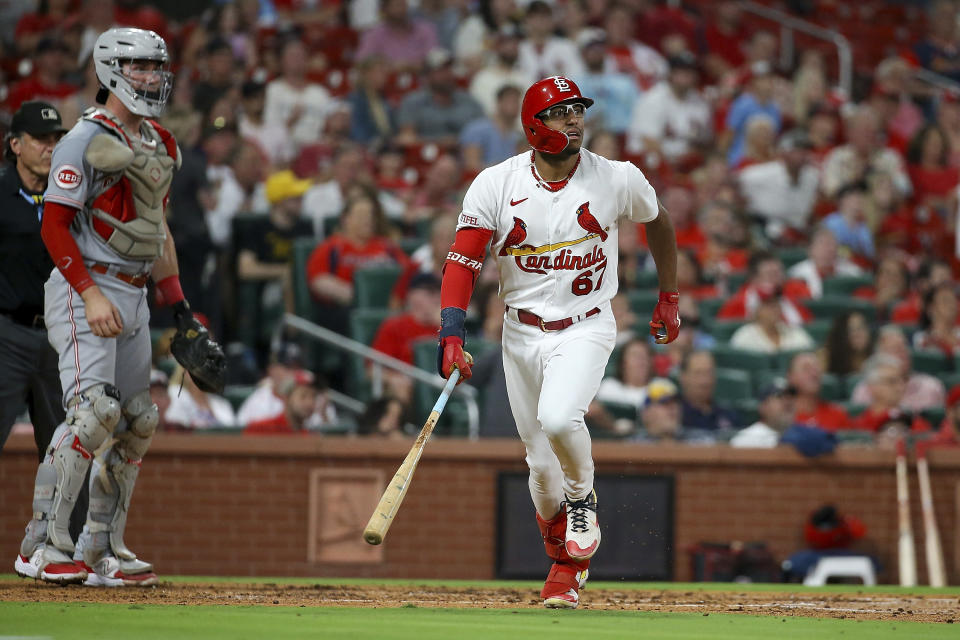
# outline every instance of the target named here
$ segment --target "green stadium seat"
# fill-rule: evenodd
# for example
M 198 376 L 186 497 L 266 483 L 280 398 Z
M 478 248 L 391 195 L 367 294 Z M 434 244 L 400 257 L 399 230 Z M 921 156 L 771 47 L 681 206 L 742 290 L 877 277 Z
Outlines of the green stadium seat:
M 734 403 L 733 407 L 740 415 L 744 427 L 751 425 L 759 419 L 759 414 L 758 409 L 759 403 L 756 398 L 752 397 L 747 399 L 743 399 Z
M 350 315 L 350 338 L 363 344 L 369 346 L 372 342 L 380 325 L 392 312 L 386 309 L 374 308 L 366 308 L 364 309 L 354 309 Z M 350 369 L 350 387 L 352 394 L 365 400 L 368 396 L 369 391 L 366 374 L 366 364 L 365 359 L 354 355 L 349 355 Z
M 844 312 L 857 310 L 862 313 L 870 323 L 874 322 L 876 314 L 876 309 L 869 301 L 852 298 L 848 296 L 825 296 L 818 299 L 805 299 L 800 302 L 809 309 L 818 320 L 826 319 L 831 320 Z
M 710 334 L 719 342 L 724 343 L 729 342 L 732 336 L 739 328 L 748 324 L 745 320 L 715 320 L 710 325 Z
M 750 373 L 742 370 L 721 368 L 717 367 L 716 372 L 716 385 L 713 398 L 720 404 L 727 406 L 734 406 L 738 402 L 753 398 L 753 386 Z
M 944 385 L 946 390 L 948 393 L 952 388 L 960 383 L 960 372 L 951 372 L 949 373 L 941 373 L 937 376 Z
M 940 351 L 924 350 L 914 350 L 911 355 L 912 365 L 914 370 L 935 375 L 951 372 L 953 369 L 953 361 Z
M 833 323 L 832 319 L 822 318 L 824 319 L 816 319 L 804 325 L 804 328 L 819 347 L 824 345 Z
M 360 308 L 375 308 L 384 309 L 388 307 L 393 287 L 402 270 L 398 265 L 379 265 L 358 269 L 354 273 L 354 291 L 355 307 Z
M 728 291 L 732 294 L 737 292 L 741 288 L 748 278 L 748 274 L 745 272 L 737 272 L 727 275 L 726 280 L 727 291 Z
M 408 256 L 411 255 L 424 244 L 424 240 L 417 237 L 404 237 L 399 240 L 398 243 L 401 248 Z
M 717 344 L 712 351 L 718 368 L 738 369 L 750 372 L 771 370 L 776 367 L 776 360 L 769 354 L 735 348 L 728 345 Z
M 698 306 L 701 316 L 701 320 L 714 319 L 720 309 L 727 300 L 724 298 L 712 298 L 699 301 Z
M 627 294 L 631 310 L 642 317 L 648 317 L 653 311 L 658 301 L 659 295 L 659 290 L 649 291 L 631 291 Z
M 832 402 L 843 402 L 848 400 L 850 396 L 847 392 L 845 383 L 842 377 L 831 373 L 824 373 L 821 382 L 821 397 L 825 400 Z
M 655 270 L 639 269 L 636 273 L 636 280 L 633 286 L 637 289 L 652 289 L 659 290 L 659 281 L 657 272 Z
M 233 407 L 234 411 L 238 411 L 243 402 L 256 390 L 257 385 L 229 385 L 224 388 L 223 397 L 229 401 Z
M 862 374 L 849 374 L 844 378 L 844 382 L 846 390 L 847 397 L 851 398 L 854 390 L 859 383 L 863 378 Z
M 438 435 L 457 436 L 467 437 L 469 429 L 469 418 L 465 402 L 458 397 L 453 396 L 441 417 L 436 428 Z M 414 348 L 414 363 L 418 368 L 431 372 L 436 372 L 437 341 L 431 337 L 416 341 Z M 414 390 L 414 404 L 418 415 L 427 416 L 439 395 L 439 390 L 435 387 L 416 382 Z M 475 360 L 490 349 L 495 347 L 497 343 L 481 340 L 470 340 L 467 349 Z M 481 393 L 477 399 L 479 407 L 483 409 L 483 398 Z M 481 413 L 481 424 L 484 417 Z
M 944 407 L 932 407 L 921 411 L 922 417 L 930 423 L 931 427 L 935 430 L 939 428 L 945 416 L 946 411 Z
M 309 320 L 313 320 L 314 316 L 313 301 L 307 281 L 307 263 L 311 254 L 317 245 L 315 238 L 297 238 L 293 244 L 293 256 L 291 266 L 294 303 L 294 311 L 296 315 Z
M 870 445 L 874 443 L 874 434 L 869 431 L 850 429 L 834 431 L 838 443 L 842 444 L 865 445 Z
M 339 216 L 332 216 L 324 218 L 322 226 L 323 230 L 323 238 L 328 238 L 338 231 L 340 220 Z
M 793 265 L 805 260 L 808 256 L 806 247 L 786 247 L 775 250 L 775 254 L 782 260 L 785 269 L 789 269 Z
M 789 350 L 781 351 L 773 355 L 775 363 L 775 368 L 783 375 L 785 375 L 789 368 L 789 366 L 793 359 L 797 354 L 810 352 L 812 350 L 806 349 L 800 349 L 798 350 Z
M 873 275 L 857 275 L 853 276 L 837 276 L 825 279 L 823 282 L 823 291 L 824 295 L 831 295 L 848 296 L 861 287 L 872 285 L 874 280 Z

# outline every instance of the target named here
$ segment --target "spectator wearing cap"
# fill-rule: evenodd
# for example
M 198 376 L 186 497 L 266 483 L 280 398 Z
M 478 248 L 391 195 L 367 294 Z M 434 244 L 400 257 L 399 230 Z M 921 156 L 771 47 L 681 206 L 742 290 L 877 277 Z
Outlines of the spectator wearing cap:
M 396 114 L 393 106 L 388 100 L 384 92 L 388 77 L 385 60 L 379 56 L 371 56 L 358 62 L 356 66 L 357 78 L 354 88 L 347 98 L 350 111 L 350 138 L 356 143 L 367 144 L 377 140 L 386 141 L 391 137 L 396 129 Z
M 807 427 L 814 427 L 827 431 L 834 431 L 847 428 L 850 420 L 845 410 L 839 405 L 823 400 L 821 395 L 823 372 L 823 367 L 815 352 L 800 352 L 791 359 L 787 372 L 787 381 L 791 391 L 795 394 L 795 412 L 793 418 L 794 422 Z
M 412 278 L 408 286 L 404 312 L 385 319 L 378 329 L 371 344 L 373 349 L 403 361 L 410 365 L 414 365 L 414 344 L 419 340 L 435 338 L 440 328 L 440 280 L 434 274 L 418 274 Z M 413 381 L 405 375 L 389 369 L 384 369 L 384 380 L 387 393 L 409 403 L 412 396 Z
M 424 87 L 405 96 L 400 105 L 397 117 L 399 131 L 396 141 L 403 145 L 431 142 L 450 147 L 456 145 L 460 133 L 467 124 L 483 116 L 483 109 L 467 92 L 457 88 L 452 57 L 448 51 L 441 49 L 434 49 L 427 55 L 424 73 Z
M 39 43 L 31 60 L 33 68 L 30 76 L 12 85 L 7 100 L 8 110 L 15 111 L 25 102 L 33 100 L 55 102 L 70 96 L 76 92 L 77 87 L 65 81 L 65 75 L 70 69 L 70 50 L 62 40 L 45 36 Z
M 335 422 L 337 415 L 313 373 L 303 369 L 296 369 L 278 385 L 278 390 L 283 399 L 282 410 L 275 415 L 248 422 L 243 430 L 244 435 L 271 435 L 305 433 L 315 429 L 322 429 L 323 425 Z
M 833 233 L 829 228 L 821 225 L 816 228 L 810 241 L 807 258 L 795 264 L 788 269 L 787 274 L 789 278 L 805 282 L 812 298 L 820 298 L 823 294 L 823 283 L 824 279 L 842 276 L 855 276 L 862 275 L 863 270 L 850 260 L 839 254 L 839 246 Z
M 607 33 L 600 28 L 586 27 L 578 35 L 576 41 L 580 49 L 585 65 L 585 71 L 579 76 L 574 78 L 583 94 L 595 98 L 595 105 L 601 109 L 590 109 L 587 113 L 587 122 L 595 129 L 600 129 L 620 135 L 626 133 L 631 123 L 631 116 L 640 94 L 632 76 L 607 66 Z
M 524 137 L 518 125 L 521 99 L 521 88 L 506 84 L 497 91 L 496 111 L 493 116 L 480 118 L 467 125 L 459 137 L 464 169 L 474 174 L 478 173 L 485 168 L 499 163 L 517 154 L 524 142 Z
M 775 354 L 779 352 L 813 348 L 815 343 L 808 333 L 800 326 L 787 324 L 783 320 L 781 309 L 781 291 L 775 287 L 764 286 L 757 288 L 758 304 L 754 312 L 753 321 L 738 328 L 730 338 L 730 346 L 744 350 Z
M 710 140 L 712 111 L 697 86 L 699 77 L 696 59 L 690 53 L 683 53 L 669 58 L 669 72 L 665 80 L 658 83 L 643 94 L 632 110 L 631 122 L 627 131 L 626 147 L 629 152 L 636 154 L 652 152 L 660 154 L 670 162 L 675 162 L 689 155 Z
M 902 156 L 895 150 L 884 146 L 877 116 L 873 109 L 865 104 L 856 108 L 845 120 L 844 127 L 847 143 L 833 149 L 824 159 L 821 178 L 821 187 L 825 196 L 829 198 L 836 198 L 842 187 L 864 180 L 868 174 L 886 174 L 891 178 L 896 189 L 903 195 L 909 195 L 912 189 Z
M 393 71 L 416 71 L 421 67 L 429 51 L 440 46 L 435 27 L 432 23 L 410 16 L 408 0 L 384 0 L 381 5 L 381 22 L 362 33 L 355 57 L 358 61 L 377 54 L 382 57 Z
M 778 445 L 782 434 L 793 424 L 794 408 L 794 396 L 789 391 L 786 381 L 782 378 L 775 378 L 772 382 L 761 389 L 757 397 L 758 403 L 758 420 L 752 424 L 737 432 L 730 440 L 730 446 L 738 448 L 772 448 Z
M 577 78 L 582 75 L 584 68 L 583 61 L 577 47 L 570 39 L 556 35 L 557 23 L 551 5 L 541 0 L 534 0 L 527 5 L 523 21 L 525 39 L 520 42 L 518 65 L 528 77 L 538 79 L 556 75 L 560 75 L 570 78 Z
M 946 391 L 942 382 L 934 376 L 913 370 L 909 345 L 902 328 L 896 325 L 890 324 L 879 329 L 873 355 L 886 354 L 896 357 L 900 363 L 902 373 L 906 378 L 906 389 L 900 405 L 906 410 L 919 411 L 931 408 L 942 407 L 946 396 Z M 855 387 L 851 396 L 851 403 L 855 405 L 868 405 L 872 403 L 871 390 L 865 381 L 861 380 Z
M 607 35 L 607 68 L 611 71 L 618 71 L 632 76 L 640 91 L 646 91 L 667 76 L 668 66 L 666 59 L 656 49 L 635 38 L 637 18 L 632 9 L 623 3 L 615 3 L 606 12 L 603 27 Z M 658 37 L 650 41 L 662 46 Z M 669 55 L 677 52 L 670 51 Z M 664 47 L 665 53 L 669 49 Z
M 682 418 L 681 423 L 684 427 L 712 431 L 725 431 L 738 428 L 742 425 L 740 417 L 736 412 L 717 405 L 714 396 L 716 385 L 716 362 L 711 352 L 703 350 L 695 350 L 686 354 L 682 360 L 679 380 L 682 394 Z M 651 393 L 648 385 L 648 398 Z
M 293 147 L 286 127 L 276 122 L 268 123 L 264 118 L 266 91 L 266 85 L 262 82 L 255 80 L 248 80 L 241 85 L 241 112 L 238 123 L 239 133 L 242 138 L 255 142 L 273 167 L 279 167 L 289 162 L 293 157 Z
M 255 220 L 244 227 L 244 232 L 234 241 L 237 252 L 237 277 L 242 282 L 259 282 L 265 284 L 261 294 L 264 302 L 272 299 L 274 306 L 279 299 L 285 301 L 287 310 L 292 312 L 292 293 L 291 268 L 294 240 L 312 236 L 312 224 L 301 215 L 302 196 L 311 186 L 311 181 L 299 179 L 289 169 L 270 175 L 265 184 L 266 197 L 270 205 L 269 215 Z
M 27 101 L 15 112 L 4 142 L 4 154 L 7 164 L 0 169 L 0 451 L 17 417 L 26 405 L 32 423 L 38 454 L 42 459 L 54 431 L 64 418 L 57 354 L 49 344 L 44 323 L 44 285 L 53 268 L 53 263 L 41 239 L 41 221 L 43 200 L 54 147 L 66 131 L 56 108 L 45 102 Z
M 685 408 L 682 404 L 678 388 L 672 381 L 666 378 L 653 378 L 647 386 L 647 394 L 640 411 L 640 420 L 643 431 L 634 439 L 654 444 L 680 443 L 708 445 L 716 443 L 715 428 L 688 426 L 685 420 Z
M 819 172 L 810 160 L 810 143 L 806 133 L 801 130 L 794 130 L 783 135 L 778 144 L 778 157 L 770 161 L 758 163 L 741 169 L 737 177 L 749 213 L 763 222 L 767 236 L 774 239 L 795 237 L 806 230 L 818 197 L 819 183 Z
M 837 210 L 825 218 L 822 224 L 833 233 L 839 245 L 845 249 L 854 257 L 868 262 L 873 260 L 876 254 L 875 246 L 872 233 L 866 221 L 866 201 L 868 192 L 866 183 L 860 182 L 855 182 L 842 187 L 836 194 Z
M 724 138 L 729 145 L 727 160 L 730 167 L 736 166 L 745 153 L 747 124 L 756 114 L 764 114 L 769 117 L 773 124 L 775 133 L 779 133 L 782 121 L 780 108 L 774 99 L 775 79 L 771 65 L 764 61 L 757 61 L 750 66 L 750 80 L 746 88 L 732 103 L 725 122 L 726 130 Z
M 786 278 L 782 262 L 778 256 L 768 251 L 758 251 L 750 256 L 748 268 L 748 279 L 736 294 L 727 300 L 718 312 L 717 319 L 726 320 L 746 319 L 752 317 L 760 301 L 760 290 L 779 290 L 781 295 L 780 302 L 782 317 L 787 324 L 796 326 L 812 320 L 814 315 L 802 305 L 801 299 L 810 298 L 810 292 L 803 281 Z
M 469 87 L 469 93 L 481 106 L 488 116 L 493 116 L 496 111 L 496 95 L 503 86 L 511 85 L 525 89 L 533 83 L 536 79 L 529 76 L 518 64 L 521 35 L 518 27 L 511 23 L 507 23 L 498 29 L 493 38 L 492 53 L 490 60 L 481 66 L 472 76 Z
M 931 430 L 930 424 L 918 414 L 912 412 L 903 406 L 907 387 L 907 379 L 898 359 L 892 355 L 878 354 L 869 359 L 864 366 L 864 380 L 870 391 L 871 401 L 865 410 L 852 420 L 851 429 L 868 431 L 879 435 L 889 429 L 903 430 L 895 435 L 904 435 L 908 432 L 916 433 L 927 432 Z
M 284 127 L 288 132 L 291 141 L 296 148 L 315 142 L 320 139 L 324 124 L 332 99 L 328 91 L 321 85 L 311 81 L 307 76 L 309 53 L 303 42 L 297 38 L 289 38 L 282 46 L 280 56 L 280 76 L 269 83 L 266 88 L 265 102 L 263 120 L 267 125 Z

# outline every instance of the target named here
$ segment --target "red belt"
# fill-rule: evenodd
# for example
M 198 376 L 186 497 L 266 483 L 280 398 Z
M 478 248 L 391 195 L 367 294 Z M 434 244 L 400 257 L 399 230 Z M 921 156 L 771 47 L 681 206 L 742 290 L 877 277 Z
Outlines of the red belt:
M 525 310 L 517 310 L 517 318 L 521 323 L 538 327 L 543 331 L 560 331 L 582 320 L 600 313 L 600 309 L 596 307 L 582 314 L 558 320 L 548 321 L 544 321 L 540 316 Z
M 89 266 L 89 270 L 100 274 L 111 275 L 126 283 L 138 288 L 144 287 L 148 283 L 149 275 L 145 274 L 134 276 L 122 272 L 114 271 L 107 265 L 100 263 L 95 263 Z

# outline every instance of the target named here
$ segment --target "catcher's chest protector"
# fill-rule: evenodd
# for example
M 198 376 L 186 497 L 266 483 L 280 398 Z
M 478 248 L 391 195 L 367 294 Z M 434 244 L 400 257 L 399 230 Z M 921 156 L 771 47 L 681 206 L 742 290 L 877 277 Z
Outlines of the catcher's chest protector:
M 83 117 L 98 123 L 110 133 L 94 136 L 87 150 L 86 158 L 94 168 L 109 173 L 116 173 L 115 179 L 106 181 L 104 190 L 93 195 L 90 210 L 95 219 L 94 226 L 110 247 L 123 257 L 139 260 L 156 259 L 162 255 L 165 233 L 163 222 L 165 203 L 174 172 L 180 165 L 180 155 L 172 136 L 162 135 L 151 121 L 144 121 L 140 131 L 142 139 L 136 140 L 111 113 L 103 110 L 94 110 Z

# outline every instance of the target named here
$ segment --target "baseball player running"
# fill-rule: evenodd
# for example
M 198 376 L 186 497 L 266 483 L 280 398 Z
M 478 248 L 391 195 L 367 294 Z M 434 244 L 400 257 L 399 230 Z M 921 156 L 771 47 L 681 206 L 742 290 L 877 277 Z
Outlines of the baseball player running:
M 56 266 L 45 285 L 45 318 L 49 340 L 58 355 L 66 419 L 55 431 L 46 456 L 37 471 L 32 518 L 14 566 L 19 575 L 60 583 L 83 582 L 95 586 L 151 585 L 158 581 L 152 567 L 127 548 L 123 537 L 134 484 L 158 421 L 158 411 L 148 395 L 151 352 L 146 282 L 152 276 L 161 302 L 173 305 L 181 344 L 179 360 L 185 351 L 202 349 L 212 370 L 222 372 L 223 354 L 190 312 L 180 286 L 175 249 L 164 215 L 169 186 L 182 158 L 173 136 L 150 118 L 160 116 L 172 87 L 166 43 L 152 31 L 116 27 L 99 35 L 92 54 L 101 88 L 97 98 L 102 107 L 89 110 L 54 149 L 40 234 Z M 69 517 L 88 468 L 92 465 L 88 517 L 76 547 L 67 529 Z
M 582 148 L 585 110 L 593 104 L 568 77 L 555 76 L 538 81 L 526 91 L 521 108 L 522 126 L 532 149 L 485 170 L 473 182 L 465 196 L 455 239 L 444 265 L 438 369 L 447 378 L 456 366 L 464 379 L 470 377 L 470 358 L 464 351 L 466 309 L 489 242 L 500 272 L 500 294 L 506 305 L 502 342 L 505 375 L 512 409 L 530 469 L 529 486 L 547 555 L 554 561 L 541 594 L 545 607 L 577 608 L 591 558 L 601 543 L 590 436 L 584 424 L 584 414 L 596 393 L 615 342 L 616 327 L 609 303 L 617 291 L 618 230 L 621 222 L 645 222 L 650 249 L 657 267 L 661 292 L 649 326 L 658 343 L 671 342 L 679 332 L 675 234 L 668 213 L 659 204 L 652 186 L 633 164 L 608 160 Z

